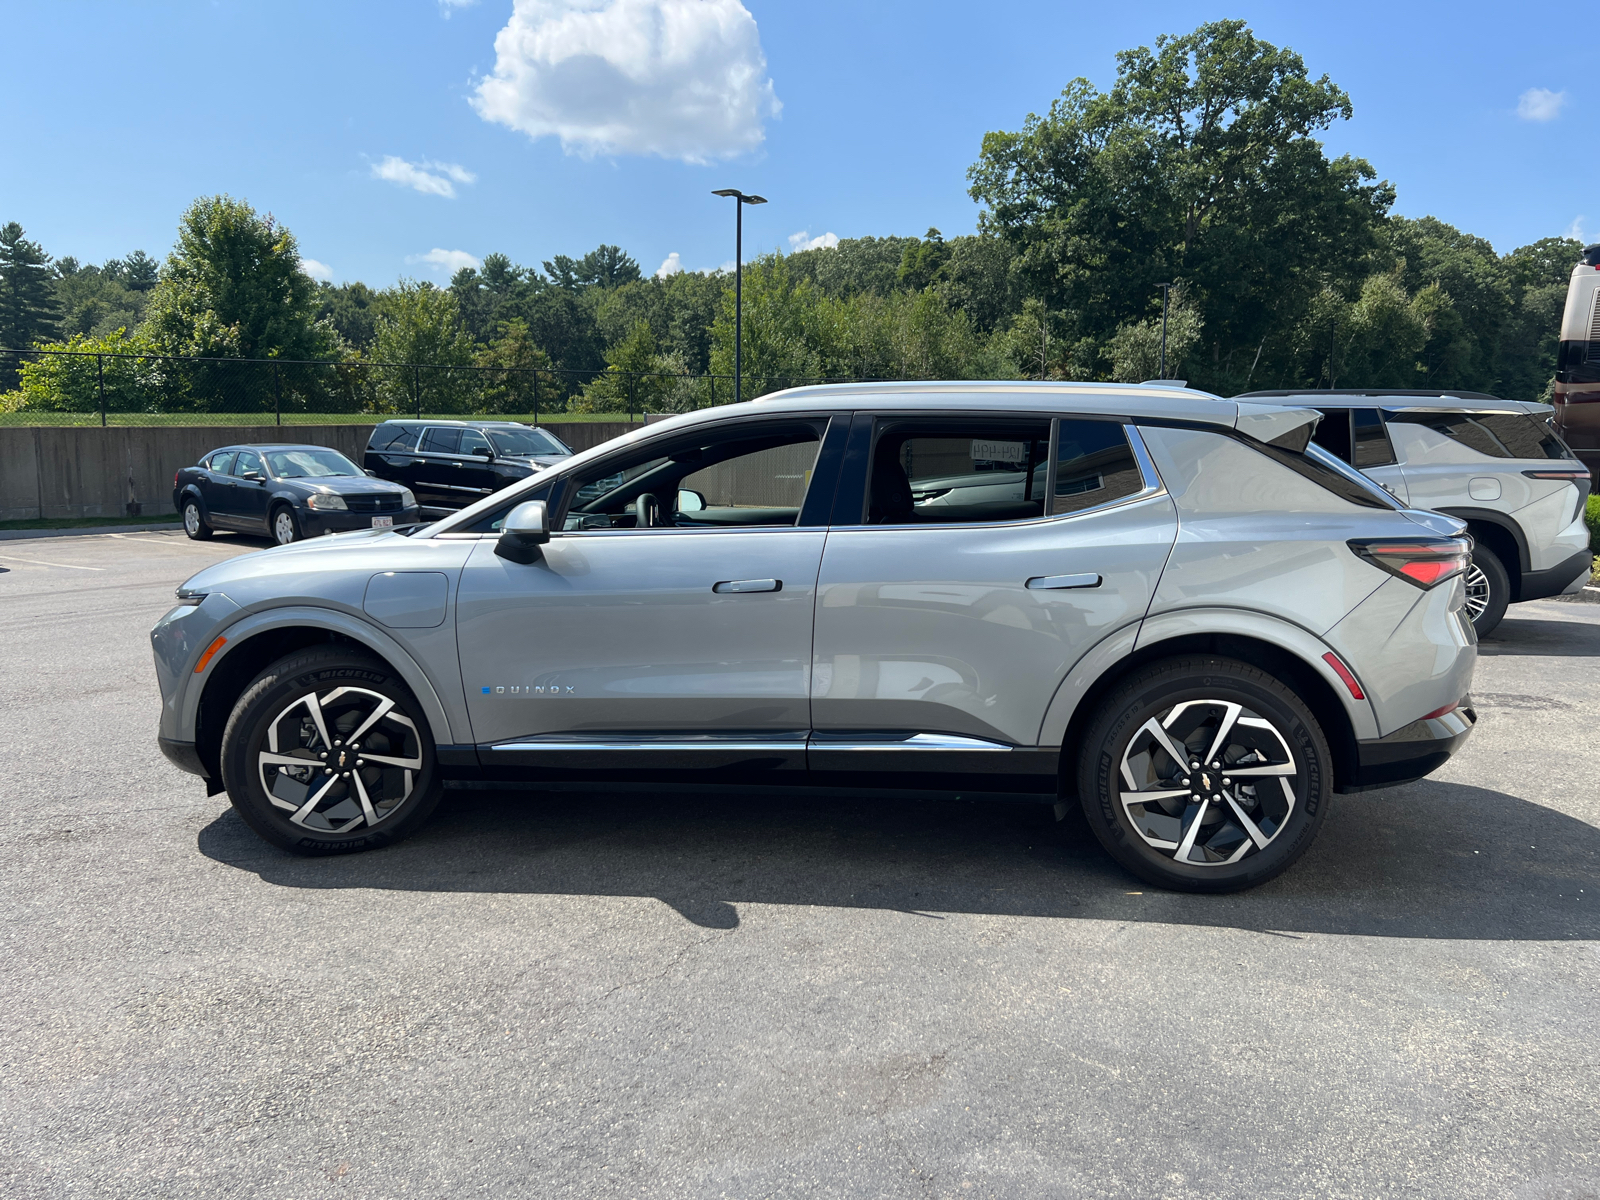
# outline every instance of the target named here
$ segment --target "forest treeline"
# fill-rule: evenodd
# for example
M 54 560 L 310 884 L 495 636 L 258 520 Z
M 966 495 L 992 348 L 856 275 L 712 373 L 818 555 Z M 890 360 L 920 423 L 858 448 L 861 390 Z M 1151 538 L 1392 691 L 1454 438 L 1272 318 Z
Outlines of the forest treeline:
M 1172 283 L 1166 375 L 1224 395 L 1267 387 L 1375 386 L 1473 389 L 1524 399 L 1548 397 L 1567 278 L 1582 246 L 1553 236 L 1499 255 L 1489 242 L 1436 219 L 1394 216 L 1395 190 L 1362 158 L 1328 156 L 1316 134 L 1351 116 L 1350 98 L 1325 76 L 1313 79 L 1299 55 L 1258 39 L 1242 21 L 1220 21 L 1118 55 L 1116 83 L 1106 92 L 1074 79 L 1045 113 L 985 137 L 967 182 L 980 211 L 976 234 L 867 237 L 745 264 L 743 336 L 747 396 L 808 378 L 1041 378 L 1137 381 L 1158 373 L 1162 283 Z M 199 198 L 181 218 L 176 245 L 163 263 L 141 252 L 97 266 L 51 258 L 14 223 L 0 227 L 0 348 L 47 347 L 125 353 L 556 368 L 576 373 L 552 400 L 589 410 L 686 408 L 705 393 L 682 378 L 733 371 L 732 274 L 682 272 L 653 278 L 616 245 L 527 267 L 497 252 L 444 285 L 405 279 L 388 288 L 314 282 L 304 273 L 292 233 L 240 200 Z M 36 364 L 0 379 L 8 408 L 58 405 L 49 368 Z

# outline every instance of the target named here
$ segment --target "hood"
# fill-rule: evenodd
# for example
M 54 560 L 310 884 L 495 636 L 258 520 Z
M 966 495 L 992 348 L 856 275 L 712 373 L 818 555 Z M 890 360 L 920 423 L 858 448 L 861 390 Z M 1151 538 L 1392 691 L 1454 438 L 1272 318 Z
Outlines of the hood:
M 239 555 L 205 568 L 184 582 L 179 590 L 205 592 L 226 592 L 230 583 L 275 575 L 291 564 L 285 560 L 302 560 L 315 556 L 337 556 L 363 550 L 375 543 L 390 542 L 405 536 L 390 529 L 362 529 L 349 532 L 322 536 Z
M 403 490 L 403 486 L 386 480 L 363 476 L 333 476 L 329 477 L 305 477 L 277 480 L 281 483 L 304 486 L 340 495 L 361 494 L 397 494 Z

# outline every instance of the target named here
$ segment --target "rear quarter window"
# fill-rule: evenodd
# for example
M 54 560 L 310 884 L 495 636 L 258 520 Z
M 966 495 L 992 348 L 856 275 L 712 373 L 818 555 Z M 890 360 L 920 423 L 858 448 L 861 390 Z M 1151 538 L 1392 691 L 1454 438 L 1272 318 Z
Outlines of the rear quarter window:
M 376 452 L 411 449 L 417 440 L 417 430 L 403 426 L 390 426 L 384 425 L 374 430 L 367 449 Z
M 1465 413 L 1397 411 L 1386 414 L 1390 423 L 1423 427 L 1485 457 L 1504 459 L 1564 459 L 1568 456 L 1564 447 L 1545 419 L 1526 413 Z

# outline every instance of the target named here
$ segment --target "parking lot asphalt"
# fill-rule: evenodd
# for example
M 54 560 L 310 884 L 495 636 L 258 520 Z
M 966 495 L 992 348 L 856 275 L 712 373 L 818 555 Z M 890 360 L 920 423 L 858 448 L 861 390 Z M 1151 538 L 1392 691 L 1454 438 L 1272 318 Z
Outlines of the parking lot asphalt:
M 258 1196 L 1071 1197 L 1597 1197 L 1600 1189 L 1600 801 L 1594 733 L 1600 714 L 1600 606 L 1543 601 L 1515 607 L 1482 653 L 1475 689 L 1481 723 L 1466 749 L 1429 781 L 1336 801 L 1315 847 L 1287 876 L 1242 896 L 1204 897 L 1153 892 L 1110 864 L 1081 822 L 1034 806 L 807 796 L 455 790 L 420 836 L 391 850 L 332 860 L 301 861 L 271 849 L 159 754 L 148 630 L 192 571 L 261 542 L 133 533 L 0 544 L 0 938 L 0 1193 L 8 1197 Z

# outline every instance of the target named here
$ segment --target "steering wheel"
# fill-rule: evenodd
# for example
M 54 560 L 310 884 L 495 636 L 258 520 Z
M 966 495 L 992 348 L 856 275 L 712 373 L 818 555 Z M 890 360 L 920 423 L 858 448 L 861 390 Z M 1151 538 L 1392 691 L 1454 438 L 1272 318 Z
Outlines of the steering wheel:
M 633 508 L 636 519 L 636 528 L 649 528 L 661 526 L 661 507 L 659 499 L 652 493 L 642 493 L 635 500 Z

